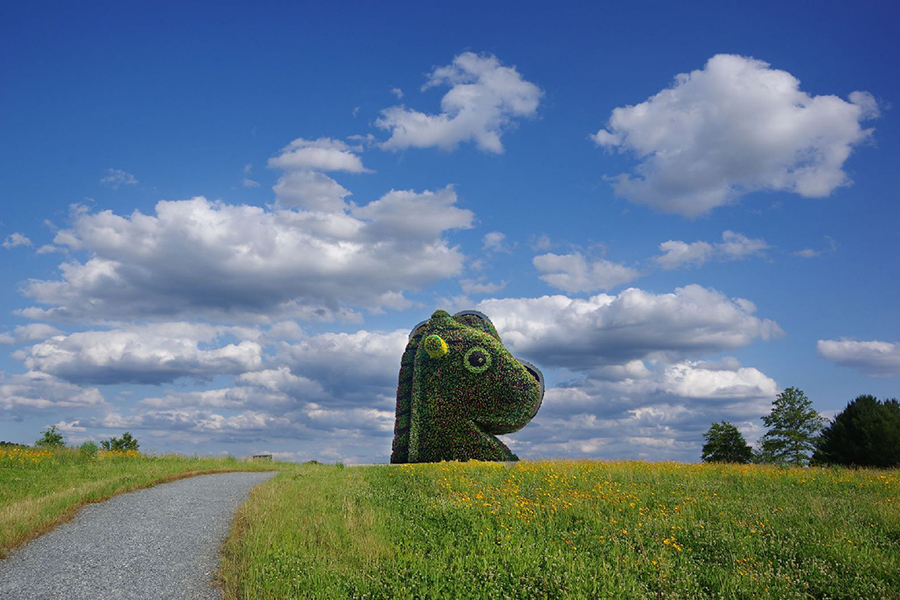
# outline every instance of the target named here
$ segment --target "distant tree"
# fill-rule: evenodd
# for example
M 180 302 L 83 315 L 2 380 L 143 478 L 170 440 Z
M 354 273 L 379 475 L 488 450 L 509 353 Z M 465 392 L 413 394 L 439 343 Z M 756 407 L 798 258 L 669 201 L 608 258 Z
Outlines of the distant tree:
M 129 432 L 125 432 L 120 438 L 113 438 L 101 441 L 101 446 L 108 451 L 137 451 L 139 447 L 137 439 L 132 437 Z
M 808 465 L 811 452 L 815 449 L 816 438 L 826 422 L 812 406 L 812 403 L 800 389 L 789 387 L 776 397 L 770 415 L 762 417 L 763 422 L 769 429 L 761 440 L 761 450 L 757 457 L 758 462 L 782 464 Z
M 704 435 L 706 442 L 702 449 L 702 461 L 707 462 L 720 462 L 745 464 L 750 462 L 752 458 L 752 449 L 738 429 L 732 424 L 726 421 L 719 423 L 713 423 L 710 428 Z
M 35 446 L 41 447 L 56 448 L 65 446 L 63 435 L 57 432 L 55 425 L 42 432 L 42 437 L 35 442 Z
M 860 395 L 846 406 L 823 431 L 813 457 L 813 462 L 818 463 L 887 468 L 900 466 L 900 404 L 895 398 L 882 402 L 870 395 Z

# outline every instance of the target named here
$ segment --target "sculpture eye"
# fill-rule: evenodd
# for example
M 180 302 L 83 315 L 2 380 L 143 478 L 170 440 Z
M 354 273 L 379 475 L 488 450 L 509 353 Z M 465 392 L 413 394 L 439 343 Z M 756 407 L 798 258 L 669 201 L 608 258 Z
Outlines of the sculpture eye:
M 486 349 L 477 346 L 468 350 L 463 358 L 464 366 L 470 372 L 478 374 L 482 373 L 490 367 L 491 363 L 491 355 Z

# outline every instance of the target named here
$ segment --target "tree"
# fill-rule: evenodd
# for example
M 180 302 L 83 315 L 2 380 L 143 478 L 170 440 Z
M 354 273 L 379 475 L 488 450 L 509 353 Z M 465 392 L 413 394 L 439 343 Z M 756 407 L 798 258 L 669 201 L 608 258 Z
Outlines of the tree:
M 814 450 L 817 437 L 825 422 L 816 410 L 812 408 L 812 403 L 800 389 L 789 387 L 776 397 L 770 415 L 762 417 L 763 422 L 769 429 L 761 440 L 761 450 L 758 461 L 782 464 L 805 465 L 809 464 L 809 455 Z
M 101 440 L 101 446 L 108 451 L 137 451 L 139 447 L 137 439 L 133 438 L 129 432 L 125 432 L 119 439 L 114 437 L 108 440 Z
M 823 431 L 813 457 L 813 462 L 819 463 L 887 468 L 900 466 L 900 404 L 895 398 L 882 402 L 870 395 L 860 395 L 846 406 Z
M 64 447 L 65 445 L 63 435 L 57 432 L 55 425 L 42 432 L 42 437 L 35 442 L 35 446 L 42 447 L 55 448 Z
M 702 461 L 707 462 L 721 462 L 745 464 L 750 462 L 752 457 L 752 448 L 747 444 L 745 439 L 738 429 L 732 424 L 726 421 L 719 423 L 713 423 L 710 428 L 704 435 L 706 442 L 702 449 Z

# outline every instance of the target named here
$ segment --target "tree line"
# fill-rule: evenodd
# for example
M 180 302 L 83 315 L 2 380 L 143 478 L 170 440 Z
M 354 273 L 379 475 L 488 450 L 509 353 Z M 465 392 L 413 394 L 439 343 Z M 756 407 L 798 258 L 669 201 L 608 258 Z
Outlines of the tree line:
M 777 396 L 773 403 L 771 413 L 761 418 L 768 429 L 761 439 L 758 449 L 753 449 L 734 425 L 726 421 L 714 423 L 705 434 L 701 457 L 704 462 L 716 462 L 797 465 L 840 465 L 862 467 L 890 468 L 900 466 L 900 404 L 895 398 L 882 401 L 871 395 L 859 395 L 828 423 L 812 406 L 811 402 L 801 390 L 790 386 Z
M 138 440 L 132 436 L 129 432 L 125 432 L 120 438 L 114 437 L 107 440 L 103 440 L 99 443 L 103 449 L 109 451 L 138 451 L 139 447 Z M 50 448 L 61 448 L 66 446 L 63 435 L 58 431 L 55 425 L 43 431 L 41 437 L 35 443 L 35 447 Z M 83 444 L 81 448 L 89 450 L 93 447 L 94 452 L 99 449 L 91 440 Z

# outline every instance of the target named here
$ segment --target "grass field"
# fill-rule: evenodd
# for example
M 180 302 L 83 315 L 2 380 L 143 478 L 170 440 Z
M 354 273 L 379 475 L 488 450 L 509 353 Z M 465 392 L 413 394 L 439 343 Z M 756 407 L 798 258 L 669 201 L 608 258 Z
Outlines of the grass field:
M 67 448 L 55 450 L 14 447 L 0 447 L 0 558 L 5 557 L 8 551 L 51 529 L 56 525 L 69 519 L 85 504 L 102 501 L 120 493 L 202 473 L 245 470 L 270 470 L 287 467 L 279 463 L 250 463 L 234 459 L 198 458 L 173 455 L 149 456 L 133 452 L 101 452 L 91 455 Z
M 221 576 L 228 598 L 703 598 L 900 598 L 900 472 L 586 461 L 582 462 L 522 462 L 513 467 L 484 463 L 364 467 L 302 466 L 255 489 L 239 513 L 226 546 Z

